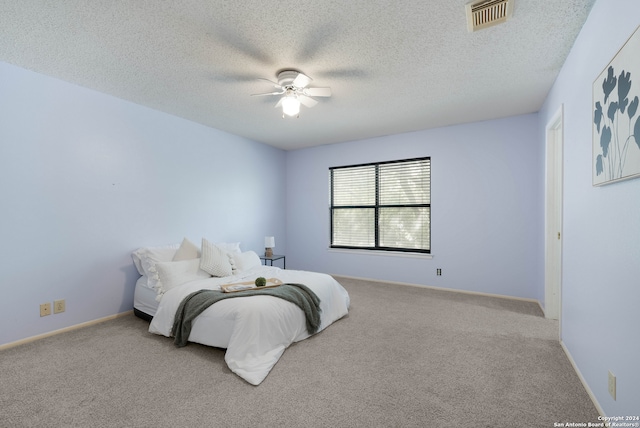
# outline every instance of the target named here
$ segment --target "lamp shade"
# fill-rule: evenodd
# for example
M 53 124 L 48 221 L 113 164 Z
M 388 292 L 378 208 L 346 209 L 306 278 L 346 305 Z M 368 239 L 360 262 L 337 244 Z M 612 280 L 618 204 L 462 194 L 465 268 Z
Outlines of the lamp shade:
M 266 236 L 265 239 L 265 248 L 271 248 L 275 247 L 275 237 L 273 236 Z

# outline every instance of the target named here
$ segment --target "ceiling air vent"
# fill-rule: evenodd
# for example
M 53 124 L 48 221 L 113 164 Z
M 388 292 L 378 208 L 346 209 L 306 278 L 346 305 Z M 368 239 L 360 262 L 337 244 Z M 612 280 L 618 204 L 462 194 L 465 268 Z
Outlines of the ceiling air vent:
M 514 0 L 483 0 L 483 1 L 471 3 L 466 5 L 466 13 L 467 17 L 468 31 L 472 32 L 502 23 L 511 17 L 513 9 L 513 4 Z

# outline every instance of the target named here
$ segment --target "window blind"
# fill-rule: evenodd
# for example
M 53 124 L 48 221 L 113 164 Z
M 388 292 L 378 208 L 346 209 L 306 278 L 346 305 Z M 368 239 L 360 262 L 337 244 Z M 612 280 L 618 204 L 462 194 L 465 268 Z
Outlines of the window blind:
M 430 191 L 431 165 L 430 158 L 412 159 L 330 168 L 331 198 L 331 247 L 420 252 L 430 253 L 430 220 L 431 208 Z

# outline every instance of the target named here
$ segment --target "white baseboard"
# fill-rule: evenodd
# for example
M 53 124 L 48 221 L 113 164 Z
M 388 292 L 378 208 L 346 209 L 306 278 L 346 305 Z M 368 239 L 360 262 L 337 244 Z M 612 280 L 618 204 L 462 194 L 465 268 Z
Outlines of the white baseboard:
M 565 345 L 561 339 L 560 344 L 573 368 L 590 398 L 599 414 L 604 417 L 606 415 L 592 391 L 577 366 L 567 347 Z
M 17 346 L 39 340 L 48 337 L 67 332 L 86 327 L 97 324 L 124 316 L 133 314 L 133 310 L 113 315 L 67 327 L 42 334 L 30 337 L 6 344 L 0 345 L 0 351 Z
M 370 278 L 359 277 L 336 274 L 331 274 L 332 276 L 358 280 L 363 280 L 372 282 L 396 284 L 399 285 L 430 289 L 442 291 L 448 291 L 458 293 L 467 294 L 490 297 L 530 302 L 536 303 L 544 313 L 544 311 L 540 303 L 537 299 L 527 298 L 488 293 L 440 287 L 418 284 L 386 280 L 382 280 Z

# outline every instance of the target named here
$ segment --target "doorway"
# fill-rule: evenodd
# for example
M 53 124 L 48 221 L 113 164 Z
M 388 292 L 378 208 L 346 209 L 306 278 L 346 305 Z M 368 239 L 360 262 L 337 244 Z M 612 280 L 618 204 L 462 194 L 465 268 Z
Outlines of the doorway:
M 562 105 L 546 127 L 546 157 L 545 162 L 546 166 L 545 189 L 545 312 L 545 318 L 560 320 L 561 312 L 562 268 L 562 217 L 563 195 L 563 109 Z

